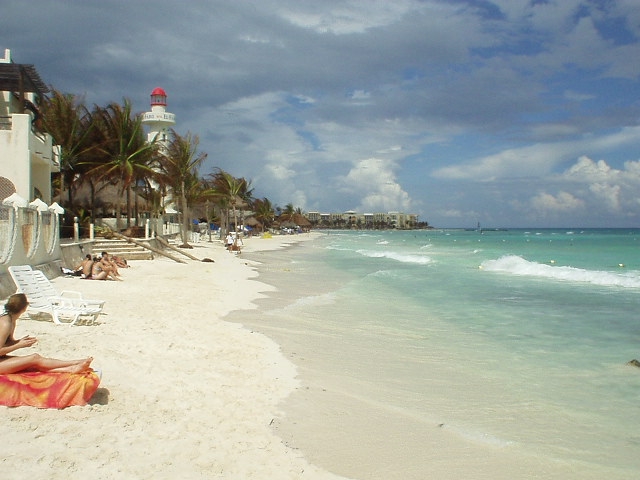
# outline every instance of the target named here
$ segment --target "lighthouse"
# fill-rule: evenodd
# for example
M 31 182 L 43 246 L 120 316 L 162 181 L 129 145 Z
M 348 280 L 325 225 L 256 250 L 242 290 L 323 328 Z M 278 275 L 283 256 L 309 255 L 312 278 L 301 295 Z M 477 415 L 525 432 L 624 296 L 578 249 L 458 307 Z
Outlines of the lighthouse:
M 167 98 L 166 92 L 162 88 L 158 87 L 151 92 L 151 111 L 144 113 L 142 123 L 149 127 L 148 138 L 148 143 L 155 141 L 159 142 L 166 148 L 168 141 L 168 129 L 175 124 L 175 114 L 166 112 Z

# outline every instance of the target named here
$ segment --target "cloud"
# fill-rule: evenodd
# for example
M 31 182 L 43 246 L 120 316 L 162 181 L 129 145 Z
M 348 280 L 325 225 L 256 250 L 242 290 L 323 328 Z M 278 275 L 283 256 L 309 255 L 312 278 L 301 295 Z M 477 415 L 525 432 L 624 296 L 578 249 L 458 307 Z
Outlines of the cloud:
M 581 156 L 574 165 L 569 168 L 563 175 L 565 179 L 577 181 L 588 182 L 606 180 L 610 180 L 612 176 L 618 176 L 619 172 L 611 169 L 611 168 L 603 159 L 595 162 L 586 156 Z
M 583 201 L 575 197 L 570 193 L 566 192 L 560 192 L 555 196 L 544 192 L 538 194 L 531 199 L 531 206 L 537 213 L 543 216 L 550 215 L 554 215 L 560 213 L 570 213 L 585 206 Z
M 625 147 L 640 142 L 640 127 L 627 127 L 613 133 L 607 133 L 600 136 L 588 135 L 575 139 L 559 142 L 540 143 L 518 148 L 510 148 L 495 154 L 479 158 L 462 164 L 435 169 L 432 175 L 436 178 L 483 181 L 514 177 L 542 176 L 552 173 L 555 168 L 570 159 L 581 156 L 584 151 L 598 152 Z M 582 169 L 587 168 L 587 164 L 582 165 L 580 160 L 575 167 L 575 175 Z
M 640 162 L 636 161 L 625 162 L 623 169 L 614 169 L 603 160 L 596 162 L 584 155 L 560 176 L 561 180 L 586 184 L 590 192 L 598 204 L 612 214 L 618 213 L 626 208 L 634 210 L 638 197 L 637 192 L 640 185 Z
M 638 216 L 638 197 L 637 192 L 640 185 L 640 162 L 635 161 L 625 163 L 625 169 L 614 169 L 603 160 L 595 161 L 583 155 L 572 165 L 559 175 L 549 177 L 547 188 L 554 184 L 559 186 L 560 190 L 555 194 L 543 191 L 530 198 L 529 206 L 536 214 L 544 217 L 567 213 L 586 211 L 593 215 L 597 214 L 634 216 Z M 564 189 L 573 187 L 575 192 L 569 193 Z
M 398 183 L 394 171 L 398 167 L 392 162 L 386 161 L 380 158 L 370 158 L 359 161 L 343 178 L 338 179 L 338 184 L 342 190 L 352 195 L 355 194 L 361 198 L 356 210 L 365 212 L 373 212 L 397 210 L 408 212 L 411 208 L 411 201 L 408 195 Z
M 594 183 L 589 186 L 590 191 L 601 201 L 605 204 L 607 209 L 612 212 L 617 212 L 620 208 L 620 201 L 621 185 L 612 185 L 604 183 Z
M 294 201 L 300 208 L 327 211 L 413 209 L 432 224 L 493 219 L 507 226 L 530 220 L 523 215 L 533 198 L 539 211 L 555 212 L 557 223 L 578 221 L 576 214 L 589 211 L 592 221 L 629 223 L 638 213 L 637 186 L 640 104 L 640 63 L 629 60 L 640 57 L 640 4 L 632 0 L 611 2 L 496 0 L 481 2 L 470 0 L 371 0 L 364 9 L 358 0 L 228 2 L 220 0 L 165 1 L 131 2 L 114 9 L 115 2 L 60 2 L 7 0 L 0 21 L 0 48 L 11 48 L 16 62 L 35 64 L 44 81 L 65 92 L 85 94 L 88 105 L 131 99 L 137 111 L 148 111 L 150 90 L 161 85 L 169 95 L 168 110 L 177 116 L 176 130 L 200 135 L 202 151 L 209 153 L 202 174 L 217 167 L 252 180 L 256 194 L 281 205 Z M 29 17 L 29 30 L 13 19 Z M 592 163 L 581 157 L 604 159 Z
M 370 0 L 364 10 L 361 1 L 353 0 L 337 3 L 328 2 L 309 8 L 309 5 L 300 6 L 298 2 L 281 2 L 280 7 L 276 10 L 280 16 L 296 26 L 324 34 L 346 35 L 350 34 L 363 33 L 369 29 L 378 28 L 397 23 L 404 16 L 413 11 L 427 9 L 429 4 L 422 4 L 414 0 L 398 0 L 391 2 L 384 0 Z

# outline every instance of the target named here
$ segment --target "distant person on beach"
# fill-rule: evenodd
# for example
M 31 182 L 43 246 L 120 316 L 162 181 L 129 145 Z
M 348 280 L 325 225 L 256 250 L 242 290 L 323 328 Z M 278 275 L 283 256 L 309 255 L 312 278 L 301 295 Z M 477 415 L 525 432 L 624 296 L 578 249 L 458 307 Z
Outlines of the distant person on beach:
M 129 266 L 126 259 L 118 256 L 112 255 L 111 257 L 111 261 L 115 263 L 118 268 L 129 268 Z
M 96 257 L 93 262 L 91 278 L 95 280 L 104 280 L 109 279 L 116 280 L 120 280 L 112 271 L 111 266 L 106 263 L 102 261 L 102 258 Z
M 106 271 L 112 274 L 116 277 L 120 276 L 118 269 L 118 265 L 112 260 L 107 252 L 103 251 L 100 258 L 101 266 L 102 270 Z
M 17 319 L 27 310 L 28 304 L 27 297 L 21 293 L 10 295 L 8 300 L 0 314 L 0 374 L 10 374 L 25 371 L 80 373 L 91 370 L 90 365 L 93 359 L 89 357 L 84 359 L 66 361 L 43 357 L 36 353 L 23 356 L 8 355 L 18 349 L 33 346 L 37 341 L 36 337 L 26 336 L 16 340 L 14 336 Z
M 62 274 L 67 275 L 76 276 L 80 276 L 86 278 L 91 276 L 91 268 L 93 263 L 93 259 L 89 253 L 84 260 L 76 267 L 74 269 L 70 269 L 63 266 L 60 267 Z
M 90 278 L 92 273 L 92 267 L 94 262 L 92 256 L 88 253 L 85 258 L 82 262 L 76 269 L 77 272 L 78 270 L 83 278 Z

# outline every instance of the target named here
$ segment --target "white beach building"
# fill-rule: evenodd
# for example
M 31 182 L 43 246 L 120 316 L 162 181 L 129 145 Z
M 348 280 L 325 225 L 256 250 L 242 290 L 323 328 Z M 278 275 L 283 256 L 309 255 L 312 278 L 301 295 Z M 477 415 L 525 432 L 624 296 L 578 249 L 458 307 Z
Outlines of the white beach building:
M 38 265 L 53 264 L 61 259 L 59 236 L 59 215 L 65 211 L 52 201 L 51 174 L 60 168 L 58 150 L 52 144 L 52 138 L 38 129 L 39 113 L 37 107 L 38 99 L 49 91 L 33 65 L 12 63 L 11 52 L 7 48 L 0 60 L 0 298 L 12 293 L 13 285 L 5 280 L 8 266 L 22 264 Z

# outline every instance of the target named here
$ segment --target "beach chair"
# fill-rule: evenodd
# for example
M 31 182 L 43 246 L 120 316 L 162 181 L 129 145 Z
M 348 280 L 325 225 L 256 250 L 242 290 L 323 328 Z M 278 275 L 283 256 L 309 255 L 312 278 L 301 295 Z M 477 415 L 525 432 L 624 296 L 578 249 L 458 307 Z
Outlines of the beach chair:
M 105 300 L 85 299 L 80 291 L 64 290 L 59 293 L 56 290 L 54 286 L 42 271 L 38 270 L 32 270 L 34 276 L 36 281 L 46 297 L 55 298 L 61 298 L 64 302 L 70 302 L 73 306 L 86 307 L 95 307 L 102 310 Z
M 91 317 L 94 322 L 102 310 L 105 301 L 84 299 L 80 292 L 70 291 L 57 292 L 51 283 L 41 271 L 32 269 L 29 265 L 7 267 L 17 288 L 17 292 L 26 294 L 29 302 L 29 311 L 45 312 L 51 315 L 54 323 L 74 325 L 81 316 Z M 70 319 L 62 322 L 63 318 Z

